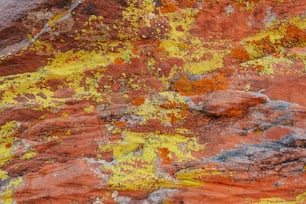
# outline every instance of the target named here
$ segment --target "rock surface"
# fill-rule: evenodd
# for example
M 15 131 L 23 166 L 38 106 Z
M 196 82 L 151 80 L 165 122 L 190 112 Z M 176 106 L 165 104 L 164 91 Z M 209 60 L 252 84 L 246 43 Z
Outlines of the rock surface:
M 301 204 L 306 202 L 306 58 L 306 23 L 305 18 L 306 4 L 304 0 L 286 1 L 174 0 L 86 0 L 74 1 L 52 0 L 0 1 L 0 193 L 0 203 L 134 203 L 162 203 L 166 204 L 199 203 L 290 203 Z

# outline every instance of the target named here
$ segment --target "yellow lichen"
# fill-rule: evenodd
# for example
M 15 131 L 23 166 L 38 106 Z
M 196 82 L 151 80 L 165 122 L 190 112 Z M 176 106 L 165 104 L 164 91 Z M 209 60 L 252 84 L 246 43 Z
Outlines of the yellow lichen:
M 297 204 L 301 204 L 306 202 L 306 191 L 296 196 L 296 200 Z
M 137 40 L 137 35 L 135 35 L 139 30 L 140 27 L 150 27 L 151 25 L 151 19 L 154 18 L 154 7 L 153 0 L 143 0 L 141 4 L 139 5 L 136 0 L 131 0 L 129 1 L 128 2 L 128 6 L 122 13 L 123 16 L 121 20 L 114 25 L 114 28 L 118 29 L 119 32 L 118 37 L 122 39 L 131 39 L 136 38 Z
M 48 24 L 50 27 L 55 25 L 65 14 L 63 13 L 58 13 L 54 15 L 51 20 L 48 21 Z
M 0 77 L 0 81 L 3 82 L 0 86 L 3 91 L 2 99 L 0 103 L 0 109 L 6 108 L 17 105 L 16 96 L 24 96 L 27 94 L 35 95 L 35 100 L 31 99 L 27 100 L 24 105 L 37 106 L 41 108 L 51 107 L 62 103 L 66 100 L 62 98 L 54 98 L 54 94 L 50 87 L 40 87 L 37 85 L 52 80 L 66 79 L 67 81 L 66 85 L 72 88 L 75 92 L 75 97 L 76 99 L 85 97 L 89 95 L 94 96 L 97 98 L 101 98 L 101 94 L 94 88 L 98 86 L 87 86 L 90 92 L 86 91 L 80 83 L 83 77 L 83 72 L 87 70 L 96 70 L 103 71 L 107 65 L 113 63 L 114 59 L 119 56 L 125 56 L 124 59 L 128 61 L 130 55 L 128 55 L 129 49 L 127 49 L 119 53 L 115 53 L 104 56 L 103 54 L 94 51 L 90 52 L 84 51 L 80 51 L 76 52 L 70 51 L 63 53 L 58 53 L 52 61 L 46 66 L 36 72 L 15 75 L 14 80 L 10 77 Z M 97 74 L 93 79 L 87 79 L 87 85 L 97 83 L 97 81 L 101 75 Z M 43 93 L 44 97 L 39 94 Z
M 137 190 L 135 189 L 149 190 L 156 189 L 159 187 L 166 187 L 193 186 L 178 178 L 175 182 L 155 173 L 158 171 L 154 163 L 158 161 L 159 155 L 159 148 L 165 148 L 169 151 L 168 156 L 170 160 L 174 160 L 181 163 L 189 162 L 198 160 L 192 155 L 192 151 L 199 151 L 204 149 L 205 145 L 198 144 L 196 137 L 186 137 L 176 134 L 141 133 L 127 131 L 123 131 L 122 134 L 123 140 L 117 143 L 104 146 L 99 148 L 102 152 L 112 150 L 116 163 L 110 166 L 106 166 L 100 167 L 106 170 L 110 170 L 113 174 L 109 179 L 109 183 L 112 187 L 112 189 Z
M 35 40 L 31 47 L 28 49 L 30 50 L 38 52 L 36 53 L 45 54 L 43 55 L 48 54 L 46 55 L 52 54 L 53 50 L 53 48 L 51 44 L 44 41 L 39 40 Z
M 152 119 L 156 119 L 160 121 L 165 124 L 170 122 L 171 124 L 171 117 L 168 117 L 171 115 L 178 119 L 182 119 L 185 117 L 180 114 L 181 109 L 186 107 L 188 106 L 181 95 L 179 93 L 171 92 L 160 92 L 158 96 L 155 97 L 150 100 L 146 99 L 143 104 L 142 104 L 135 108 L 133 112 L 136 116 L 140 116 L 144 118 L 143 119 L 140 123 L 141 124 L 145 124 L 148 120 Z
M 213 49 L 208 49 L 207 46 L 210 42 L 206 42 L 199 38 L 190 34 L 190 29 L 192 28 L 194 21 L 194 17 L 198 11 L 197 9 L 189 9 L 181 9 L 180 11 L 185 18 L 178 17 L 176 13 L 169 13 L 163 14 L 168 18 L 171 29 L 168 34 L 169 38 L 160 40 L 160 48 L 164 49 L 168 53 L 170 57 L 176 57 L 184 59 L 184 71 L 190 74 L 203 74 L 210 71 L 223 67 L 223 59 L 226 53 L 228 53 L 227 49 L 225 48 L 220 49 L 217 51 Z M 213 55 L 211 59 L 202 59 L 205 54 Z M 226 43 L 221 41 L 215 42 L 215 45 L 225 45 Z M 170 74 L 170 78 L 177 71 L 173 70 Z M 182 30 L 176 30 L 179 26 Z
M 213 59 L 199 62 L 186 63 L 185 66 L 185 71 L 186 69 L 187 73 L 194 74 L 204 74 L 208 72 L 212 71 L 218 68 L 222 68 L 223 66 L 223 58 L 224 54 L 222 53 L 215 53 L 212 58 Z
M 0 180 L 4 180 L 8 178 L 8 173 L 7 172 L 0 169 Z
M 297 17 L 293 17 L 288 19 L 277 21 L 275 21 L 265 29 L 255 35 L 247 37 L 241 41 L 243 48 L 247 51 L 248 59 L 242 61 L 242 67 L 247 68 L 250 64 L 252 68 L 253 67 L 261 66 L 263 69 L 259 70 L 262 75 L 269 74 L 273 74 L 273 64 L 277 64 L 282 63 L 289 67 L 290 67 L 295 59 L 300 60 L 305 64 L 305 58 L 301 55 L 296 53 L 292 53 L 288 52 L 287 48 L 296 47 L 301 47 L 305 46 L 306 40 L 306 35 L 304 31 L 303 31 L 306 27 L 306 23 L 305 19 Z
M 278 58 L 271 55 L 265 57 L 253 60 L 248 61 L 241 64 L 241 66 L 247 68 L 251 66 L 252 67 L 261 66 L 262 68 L 260 71 L 261 75 L 273 75 L 274 73 L 274 65 L 280 64 L 283 63 L 287 65 L 285 66 L 289 66 L 293 63 L 292 62 L 290 59 L 283 57 L 278 57 Z
M 200 179 L 206 176 L 211 176 L 222 175 L 222 172 L 213 167 L 209 167 L 211 168 L 199 169 L 185 169 L 176 173 L 176 179 L 180 180 L 182 184 L 187 185 L 185 186 L 191 185 L 198 186 L 205 185 L 205 183 Z
M 33 151 L 32 152 L 31 150 L 27 152 L 21 156 L 21 159 L 26 160 L 30 159 L 36 156 L 37 153 Z
M 170 57 L 180 57 L 187 56 L 188 54 L 188 50 L 186 49 L 181 49 L 180 46 L 182 43 L 178 41 L 174 40 L 161 40 L 160 45 L 160 47 L 164 49 L 168 53 Z
M 294 201 L 287 201 L 280 198 L 262 198 L 264 199 L 260 199 L 260 201 L 256 204 L 296 204 L 296 202 Z
M 169 103 L 174 102 L 178 104 L 184 104 L 186 103 L 184 99 L 180 94 L 175 92 L 166 91 L 164 92 L 159 92 L 159 94 L 158 95 L 162 97 L 162 101 L 165 103 Z
M 84 112 L 88 113 L 92 113 L 94 111 L 95 107 L 93 105 L 89 105 L 91 106 L 88 106 L 84 108 Z
M 276 197 L 266 198 L 261 198 L 259 202 L 256 202 L 256 204 L 304 204 L 306 200 L 306 192 L 302 193 L 298 195 L 297 195 L 295 199 L 290 201 L 280 198 Z
M 16 121 L 12 121 L 8 122 L 2 126 L 1 125 L 0 134 L 0 166 L 2 166 L 4 164 L 12 157 L 13 153 L 13 144 L 14 140 L 13 135 L 14 137 L 15 132 L 18 128 L 18 125 Z
M 69 116 L 69 114 L 67 113 L 63 113 L 62 116 L 62 118 L 68 118 Z
M 12 179 L 11 179 L 8 185 L 6 186 L 4 191 L 2 192 L 0 192 L 0 202 L 3 204 L 11 204 L 15 203 L 14 198 L 14 193 L 17 188 L 23 183 L 23 181 L 22 177 L 17 177 Z

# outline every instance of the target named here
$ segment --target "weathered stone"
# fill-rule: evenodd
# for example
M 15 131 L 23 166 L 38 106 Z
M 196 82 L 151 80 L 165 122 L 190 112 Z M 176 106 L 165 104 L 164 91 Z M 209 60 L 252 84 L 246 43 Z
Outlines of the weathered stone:
M 306 5 L 304 0 L 286 1 L 247 1 L 147 0 L 85 0 L 75 1 L 49 0 L 0 1 L 0 203 L 146 203 L 305 203 L 306 124 L 305 63 L 305 46 L 306 40 L 305 13 Z

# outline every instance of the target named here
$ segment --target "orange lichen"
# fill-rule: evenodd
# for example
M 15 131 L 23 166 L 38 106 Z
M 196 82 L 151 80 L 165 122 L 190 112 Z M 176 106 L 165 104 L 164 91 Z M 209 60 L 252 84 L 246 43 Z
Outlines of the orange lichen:
M 165 51 L 165 48 L 161 47 L 157 47 L 153 49 L 153 52 L 156 53 Z
M 176 117 L 175 114 L 172 113 L 168 113 L 167 115 L 170 119 L 171 120 L 171 124 L 174 124 L 179 121 L 179 118 Z
M 113 124 L 117 127 L 126 127 L 126 121 L 117 121 Z
M 228 85 L 228 81 L 226 77 L 225 77 L 221 74 L 217 73 L 211 78 L 202 78 L 201 80 L 195 81 L 191 81 L 185 76 L 183 77 L 179 80 L 174 83 L 174 90 L 179 92 L 182 95 L 196 95 L 218 90 L 223 90 L 227 89 Z
M 231 55 L 236 59 L 240 61 L 238 62 L 244 62 L 249 60 L 250 58 L 250 57 L 247 51 L 243 48 L 236 48 L 232 50 L 231 51 Z
M 185 7 L 183 8 L 188 7 L 193 7 L 197 6 L 198 1 L 196 0 L 177 0 L 178 3 L 180 7 Z
M 8 143 L 4 146 L 7 148 L 11 148 L 12 146 L 12 144 L 10 143 Z
M 252 66 L 251 69 L 252 71 L 261 72 L 263 71 L 265 67 L 262 65 L 257 64 L 257 65 Z
M 167 0 L 162 0 L 161 3 L 162 1 L 162 5 L 161 12 L 163 13 L 167 13 L 176 11 L 178 8 L 176 5 L 171 2 L 170 2 Z
M 233 110 L 229 110 L 226 115 L 229 117 L 238 117 L 242 115 L 243 111 L 242 110 L 238 110 L 234 109 Z
M 161 159 L 162 159 L 163 163 L 168 164 L 172 163 L 171 162 L 171 160 L 168 155 L 170 154 L 170 151 L 166 148 L 158 148 L 158 154 Z
M 125 61 L 121 58 L 116 58 L 114 61 L 115 64 L 123 64 L 124 62 Z
M 257 47 L 265 54 L 271 54 L 276 52 L 276 50 L 275 45 L 271 42 L 270 37 L 271 36 L 267 36 L 259 40 L 253 41 L 252 43 Z
M 133 47 L 132 49 L 132 53 L 135 54 L 139 53 L 138 52 L 138 51 L 137 47 Z
M 174 83 L 174 89 L 179 92 L 182 93 L 188 93 L 192 92 L 193 88 L 193 86 L 192 81 L 191 83 L 185 75 L 184 77 L 183 77 L 179 80 Z
M 292 25 L 288 26 L 284 37 L 281 41 L 283 41 L 281 42 L 287 46 L 285 47 L 288 47 L 299 46 L 304 45 L 302 44 L 306 42 L 306 32 L 303 30 L 295 26 Z
M 134 99 L 133 99 L 131 103 L 133 103 L 131 104 L 135 106 L 139 106 L 143 104 L 144 104 L 145 100 L 146 99 L 142 96 L 138 97 Z
M 206 81 L 211 83 L 210 88 L 211 88 L 210 91 L 220 90 L 224 90 L 228 88 L 228 83 L 229 85 L 228 79 L 223 75 L 218 73 L 216 74 L 208 81 Z
M 190 112 L 188 111 L 180 111 L 179 114 L 183 117 L 188 117 L 190 114 Z
M 169 199 L 165 200 L 164 200 L 162 204 L 173 204 L 176 203 L 172 200 L 167 200 Z

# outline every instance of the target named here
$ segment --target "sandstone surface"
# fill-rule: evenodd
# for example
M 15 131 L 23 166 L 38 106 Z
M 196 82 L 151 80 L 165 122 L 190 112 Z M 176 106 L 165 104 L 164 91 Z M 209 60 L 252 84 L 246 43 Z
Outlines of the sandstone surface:
M 0 204 L 16 203 L 29 204 L 35 203 L 148 204 L 240 203 L 247 204 L 302 204 L 306 202 L 306 13 L 306 1 L 266 0 L 78 0 L 73 1 L 59 0 L 0 0 Z

